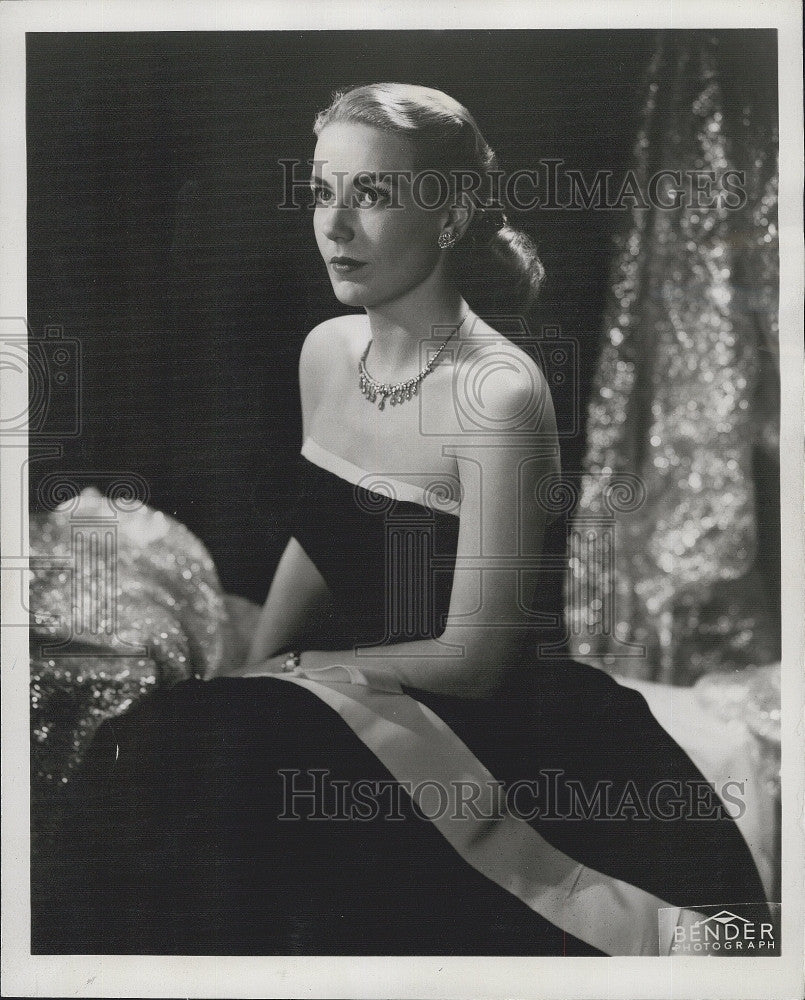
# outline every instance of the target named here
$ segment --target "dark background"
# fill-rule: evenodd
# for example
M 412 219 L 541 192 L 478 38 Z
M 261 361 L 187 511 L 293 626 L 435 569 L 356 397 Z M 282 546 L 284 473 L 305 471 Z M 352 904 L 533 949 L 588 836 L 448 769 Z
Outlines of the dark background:
M 539 160 L 554 157 L 591 178 L 597 170 L 627 168 L 644 91 L 642 75 L 657 39 L 653 31 L 422 31 L 27 34 L 28 95 L 27 99 L 29 324 L 35 338 L 50 324 L 81 345 L 81 434 L 60 440 L 61 457 L 31 462 L 32 505 L 41 504 L 38 482 L 53 471 L 92 474 L 134 471 L 147 480 L 151 504 L 176 516 L 201 537 L 212 551 L 225 588 L 262 601 L 286 539 L 290 468 L 302 442 L 296 367 L 302 339 L 316 322 L 347 311 L 335 298 L 315 244 L 311 211 L 278 211 L 283 194 L 280 158 L 308 159 L 314 151 L 313 119 L 338 87 L 383 80 L 414 82 L 443 89 L 469 108 L 505 169 L 536 168 Z M 539 246 L 549 276 L 535 323 L 556 325 L 578 345 L 580 369 L 576 393 L 554 393 L 560 424 L 584 410 L 595 365 L 614 231 L 627 220 L 623 211 L 542 211 L 511 220 L 526 227 Z M 776 81 L 775 33 L 717 31 L 734 71 L 725 82 L 740 99 L 766 100 Z M 584 444 L 582 432 L 562 440 L 564 471 L 571 475 L 580 468 Z

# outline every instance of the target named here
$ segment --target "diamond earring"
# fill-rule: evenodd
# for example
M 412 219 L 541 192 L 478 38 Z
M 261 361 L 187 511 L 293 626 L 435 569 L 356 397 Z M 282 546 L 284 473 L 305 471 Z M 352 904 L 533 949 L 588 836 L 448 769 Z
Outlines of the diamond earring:
M 438 237 L 438 244 L 439 248 L 444 249 L 451 247 L 456 241 L 456 236 L 448 230 L 444 230 Z

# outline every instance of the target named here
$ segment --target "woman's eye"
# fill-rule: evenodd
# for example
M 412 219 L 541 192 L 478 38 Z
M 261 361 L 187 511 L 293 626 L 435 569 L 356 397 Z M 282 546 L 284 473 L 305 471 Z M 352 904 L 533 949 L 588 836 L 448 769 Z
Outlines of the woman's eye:
M 378 199 L 378 196 L 376 191 L 369 189 L 361 189 L 356 196 L 356 201 L 360 207 L 370 207 L 375 204 Z
M 362 188 L 357 195 L 357 201 L 360 207 L 371 207 L 390 198 L 390 194 L 382 189 L 378 188 Z
M 370 208 L 379 203 L 390 199 L 391 194 L 382 189 L 362 188 L 355 195 L 355 205 L 361 208 Z M 333 194 L 330 190 L 319 185 L 309 185 L 316 205 L 327 205 L 332 202 Z
M 311 190 L 316 204 L 326 204 L 328 198 L 331 197 L 331 193 L 326 189 L 324 187 L 311 185 Z

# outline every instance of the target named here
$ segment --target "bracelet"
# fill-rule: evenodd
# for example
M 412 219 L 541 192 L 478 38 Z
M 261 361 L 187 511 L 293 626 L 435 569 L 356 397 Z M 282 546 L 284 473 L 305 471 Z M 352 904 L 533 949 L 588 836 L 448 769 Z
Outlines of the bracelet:
M 282 672 L 289 672 L 301 666 L 301 652 L 298 650 L 290 650 L 287 654 L 282 666 Z

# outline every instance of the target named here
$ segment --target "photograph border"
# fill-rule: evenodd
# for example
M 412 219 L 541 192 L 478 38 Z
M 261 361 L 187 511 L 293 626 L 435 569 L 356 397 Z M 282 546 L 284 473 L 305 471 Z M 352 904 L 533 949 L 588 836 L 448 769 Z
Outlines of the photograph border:
M 499 3 L 494 8 L 476 1 L 460 4 L 461 29 L 774 28 L 778 29 L 780 153 L 779 161 L 781 457 L 782 697 L 782 955 L 778 957 L 722 959 L 704 962 L 701 958 L 394 957 L 47 956 L 30 954 L 30 836 L 27 551 L 28 450 L 24 438 L 0 444 L 0 543 L 2 570 L 2 994 L 23 996 L 150 997 L 319 997 L 594 998 L 714 997 L 735 1000 L 796 998 L 802 995 L 803 885 L 803 827 L 801 814 L 805 752 L 803 736 L 803 595 L 805 579 L 803 480 L 802 12 L 799 3 L 726 0 L 594 3 Z M 0 323 L 23 322 L 27 312 L 25 85 L 25 32 L 98 31 L 388 30 L 390 9 L 395 29 L 452 29 L 460 5 L 396 1 L 391 9 L 350 2 L 294 8 L 290 0 L 261 4 L 210 0 L 114 4 L 65 0 L 9 0 L 0 6 L 0 221 Z M 0 399 L 3 416 L 25 412 L 28 402 L 28 378 L 2 369 Z

